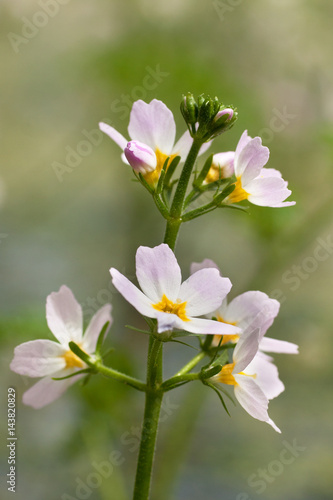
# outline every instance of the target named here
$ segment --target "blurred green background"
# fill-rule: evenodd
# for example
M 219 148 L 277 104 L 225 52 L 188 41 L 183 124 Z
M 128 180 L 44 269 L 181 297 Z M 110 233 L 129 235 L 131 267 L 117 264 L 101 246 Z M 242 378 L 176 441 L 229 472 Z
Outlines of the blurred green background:
M 85 134 L 96 130 L 100 119 L 109 122 L 125 135 L 132 101 L 161 99 L 174 111 L 179 136 L 186 129 L 178 108 L 182 92 L 209 93 L 237 106 L 240 118 L 232 130 L 215 141 L 213 151 L 233 150 L 244 128 L 253 136 L 261 135 L 272 153 L 268 166 L 279 169 L 293 191 L 294 208 L 274 209 L 251 206 L 250 215 L 235 211 L 218 211 L 183 227 L 176 253 L 186 277 L 191 262 L 212 257 L 233 283 L 232 296 L 253 288 L 279 296 L 283 306 L 268 335 L 300 344 L 300 356 L 275 356 L 287 391 L 270 403 L 270 415 L 282 429 L 282 436 L 231 405 L 232 419 L 227 416 L 214 394 L 195 384 L 173 391 L 166 401 L 158 442 L 152 499 L 315 500 L 332 499 L 332 333 L 331 328 L 333 260 L 332 237 L 333 125 L 332 2 L 322 1 L 227 1 L 171 0 L 166 1 L 2 0 L 0 6 L 1 106 L 0 127 L 2 195 L 0 237 L 1 313 L 1 472 L 8 473 L 6 441 L 6 387 L 15 386 L 20 400 L 31 381 L 8 371 L 14 347 L 21 342 L 49 336 L 45 318 L 45 297 L 66 283 L 83 305 L 86 315 L 112 300 L 115 322 L 106 344 L 116 348 L 107 362 L 144 378 L 147 337 L 124 328 L 124 324 L 141 325 L 138 315 L 112 288 L 108 271 L 112 264 L 133 279 L 135 250 L 140 244 L 157 245 L 163 238 L 164 224 L 146 191 L 132 181 L 131 170 L 120 162 L 120 150 L 107 138 L 84 149 Z M 131 498 L 144 396 L 111 381 L 96 376 L 86 387 L 76 385 L 57 402 L 39 412 L 18 403 L 18 469 L 17 498 L 28 500 L 62 499 L 127 500 Z M 192 349 L 174 344 L 165 348 L 165 375 L 170 375 L 193 355 Z M 106 461 L 114 449 L 122 461 L 108 477 L 93 485 L 94 462 Z M 303 448 L 291 463 L 282 465 L 279 457 L 287 442 Z M 261 468 L 270 472 L 262 487 L 253 485 Z M 154 85 L 146 86 L 146 75 L 158 71 Z M 79 150 L 74 164 L 66 164 L 67 154 Z M 11 498 L 3 483 L 1 498 Z M 314 259 L 319 244 L 323 260 Z M 68 169 L 59 179 L 59 164 Z

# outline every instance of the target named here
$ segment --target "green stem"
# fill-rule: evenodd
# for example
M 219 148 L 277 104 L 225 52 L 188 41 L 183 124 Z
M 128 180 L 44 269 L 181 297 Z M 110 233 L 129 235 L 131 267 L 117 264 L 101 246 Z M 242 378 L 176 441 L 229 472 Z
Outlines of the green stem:
M 145 392 L 147 388 L 146 384 L 135 378 L 113 369 L 104 365 L 100 362 L 95 362 L 92 366 L 100 373 L 107 377 L 112 378 L 116 380 L 131 386 L 141 391 Z
M 174 197 L 170 212 L 171 217 L 180 219 L 182 212 L 187 188 L 191 175 L 194 165 L 196 159 L 199 153 L 201 147 L 203 143 L 202 139 L 194 138 L 191 148 L 187 157 L 180 177 Z
M 133 500 L 148 500 L 149 496 L 155 447 L 159 418 L 163 395 L 163 391 L 161 391 L 160 386 L 162 379 L 162 342 L 152 336 L 150 338 L 149 347 L 147 369 L 147 387 L 146 396 L 144 417 L 142 429 L 140 446 L 134 490 Z
M 207 354 L 203 351 L 199 353 L 191 360 L 179 371 L 176 373 L 174 377 L 179 376 L 186 374 L 194 368 L 206 355 Z
M 181 216 L 184 206 L 184 202 L 188 185 L 194 165 L 196 159 L 203 143 L 201 139 L 194 139 L 190 150 L 185 162 L 176 190 L 170 210 L 170 218 L 167 222 L 166 230 L 164 239 L 164 243 L 167 243 L 172 250 L 175 248 L 177 237 L 182 220 Z

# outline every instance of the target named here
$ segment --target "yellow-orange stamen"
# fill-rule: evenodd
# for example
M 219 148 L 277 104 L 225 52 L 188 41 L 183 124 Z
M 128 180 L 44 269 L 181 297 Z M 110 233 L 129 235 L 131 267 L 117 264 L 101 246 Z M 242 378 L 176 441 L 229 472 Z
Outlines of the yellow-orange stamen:
M 159 303 L 153 304 L 153 308 L 159 311 L 174 314 L 178 316 L 181 320 L 186 321 L 190 321 L 188 317 L 186 315 L 186 306 L 187 302 L 177 302 L 175 303 L 171 301 L 167 298 L 165 294 L 164 293 L 162 299 Z
M 152 186 L 156 186 L 158 182 L 163 166 L 167 158 L 169 157 L 169 158 L 166 169 L 169 167 L 172 161 L 177 155 L 178 154 L 167 155 L 163 153 L 158 149 L 157 148 L 155 152 L 157 159 L 157 165 L 154 171 L 148 173 L 144 175 L 144 177 L 147 183 Z
M 63 355 L 63 357 L 66 363 L 66 367 L 64 368 L 72 368 L 76 367 L 79 368 L 83 368 L 85 365 L 83 361 L 75 354 L 70 350 Z
M 233 335 L 223 335 L 221 345 L 223 345 L 229 342 L 233 342 L 237 343 L 240 337 L 236 334 L 231 334 Z M 220 322 L 234 326 L 236 326 L 237 322 L 228 322 L 224 320 L 221 316 L 217 316 L 217 320 Z M 221 335 L 214 335 L 213 341 L 213 345 L 217 346 L 220 343 Z
M 239 177 L 236 182 L 234 191 L 227 197 L 225 201 L 228 203 L 236 203 L 244 200 L 248 198 L 249 194 L 249 193 L 245 191 L 242 187 L 241 178 Z

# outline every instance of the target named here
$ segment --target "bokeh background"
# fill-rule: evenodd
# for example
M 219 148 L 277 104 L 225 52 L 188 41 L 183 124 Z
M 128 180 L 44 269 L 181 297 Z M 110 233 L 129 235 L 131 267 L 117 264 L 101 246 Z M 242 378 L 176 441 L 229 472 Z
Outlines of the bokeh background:
M 0 79 L 1 209 L 0 213 L 1 333 L 1 473 L 7 474 L 6 413 L 7 386 L 17 389 L 18 477 L 16 498 L 28 500 L 63 499 L 130 500 L 144 399 L 141 394 L 98 376 L 85 387 L 75 386 L 59 401 L 39 411 L 24 407 L 19 400 L 31 381 L 8 371 L 15 344 L 49 336 L 45 318 L 45 297 L 66 283 L 83 305 L 86 318 L 106 302 L 113 301 L 114 324 L 106 345 L 115 349 L 108 358 L 109 364 L 144 378 L 147 337 L 125 328 L 125 324 L 141 325 L 138 315 L 112 288 L 108 271 L 112 264 L 133 279 L 135 249 L 140 245 L 160 244 L 165 227 L 148 194 L 133 179 L 130 169 L 122 164 L 117 146 L 108 139 L 95 136 L 99 120 L 109 121 L 125 135 L 132 101 L 162 99 L 174 112 L 179 135 L 186 129 L 178 109 L 182 93 L 189 91 L 214 95 L 238 107 L 239 120 L 232 130 L 215 141 L 213 151 L 233 150 L 244 128 L 253 136 L 260 134 L 271 151 L 269 166 L 279 169 L 289 182 L 297 207 L 282 209 L 251 207 L 249 216 L 237 211 L 217 211 L 183 228 L 176 253 L 186 277 L 191 263 L 210 256 L 233 282 L 232 296 L 254 288 L 279 297 L 282 311 L 268 334 L 300 344 L 300 356 L 275 356 L 287 391 L 270 404 L 270 414 L 284 432 L 280 435 L 231 405 L 232 419 L 227 416 L 214 393 L 194 384 L 171 392 L 166 402 L 159 434 L 152 499 L 309 500 L 332 499 L 332 319 L 333 237 L 332 198 L 333 124 L 332 3 L 324 1 L 275 0 L 259 1 L 139 0 L 126 2 L 95 0 L 1 0 Z M 194 354 L 189 347 L 173 344 L 165 349 L 166 376 L 171 374 Z M 113 450 L 121 462 L 108 477 L 94 483 L 94 464 L 106 461 Z M 289 464 L 282 464 L 280 454 L 287 444 L 300 447 Z M 270 477 L 258 486 L 258 476 L 264 468 Z M 1 498 L 11 498 L 3 483 Z

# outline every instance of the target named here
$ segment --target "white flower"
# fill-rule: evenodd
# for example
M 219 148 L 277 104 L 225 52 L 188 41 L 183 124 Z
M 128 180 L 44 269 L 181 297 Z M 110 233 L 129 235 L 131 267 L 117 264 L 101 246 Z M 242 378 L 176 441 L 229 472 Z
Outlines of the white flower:
M 228 324 L 236 326 L 240 328 L 240 334 L 232 335 L 224 335 L 221 344 L 222 345 L 228 342 L 237 342 L 241 334 L 255 329 L 259 330 L 259 351 L 292 354 L 298 354 L 298 345 L 289 342 L 265 337 L 266 332 L 272 324 L 279 311 L 280 305 L 278 301 L 259 291 L 248 291 L 238 296 L 228 303 L 227 298 L 224 299 L 221 305 L 211 316 L 216 317 L 218 321 Z M 199 270 L 199 269 L 212 268 L 218 269 L 218 266 L 212 261 L 207 259 L 200 263 L 193 263 L 191 266 L 191 274 Z M 217 346 L 222 338 L 218 335 L 213 338 L 213 345 Z
M 154 99 L 149 103 L 139 100 L 133 103 L 128 130 L 129 136 L 131 140 L 141 143 L 141 147 L 147 146 L 151 155 L 151 149 L 156 161 L 156 167 L 153 171 L 149 171 L 144 174 L 146 181 L 152 185 L 156 185 L 165 161 L 170 156 L 169 165 L 176 156 L 180 156 L 182 162 L 186 157 L 193 141 L 188 131 L 185 132 L 175 144 L 176 130 L 176 124 L 171 110 L 161 101 Z M 128 140 L 115 129 L 102 121 L 99 125 L 101 130 L 106 134 L 124 151 L 128 144 Z M 137 171 L 136 162 L 132 163 L 131 157 L 122 155 L 123 162 L 130 164 Z M 204 144 L 201 149 L 200 154 L 207 150 L 210 144 Z M 149 163 L 150 167 L 155 163 L 151 157 Z
M 225 200 L 226 203 L 237 203 L 246 199 L 255 205 L 273 207 L 291 206 L 296 203 L 283 201 L 290 196 L 291 192 L 287 187 L 288 183 L 282 179 L 281 173 L 274 169 L 264 167 L 269 158 L 269 148 L 262 146 L 261 137 L 250 138 L 246 130 L 242 135 L 234 152 L 233 163 L 236 179 L 235 189 Z M 232 157 L 229 151 L 228 163 L 232 162 Z
M 221 372 L 210 379 L 214 383 L 220 383 L 233 386 L 235 397 L 241 405 L 252 417 L 270 424 L 277 432 L 281 432 L 280 430 L 270 418 L 268 414 L 268 400 L 280 394 L 284 389 L 274 365 L 264 358 L 262 354 L 258 356 L 259 340 L 259 330 L 258 329 L 245 333 L 241 336 L 233 352 L 233 362 L 223 366 Z
M 79 345 L 82 350 L 90 355 L 94 353 L 99 335 L 104 325 L 109 321 L 109 327 L 112 323 L 111 312 L 111 305 L 105 305 L 93 316 L 83 336 L 83 315 L 81 307 L 68 287 L 62 286 L 58 292 L 53 292 L 47 297 L 46 310 L 47 323 L 51 331 L 58 341 L 44 340 L 35 340 L 21 344 L 15 348 L 14 355 L 10 368 L 16 373 L 31 377 L 44 377 L 23 394 L 23 402 L 37 409 L 42 407 L 54 401 L 71 385 L 84 375 L 79 375 L 63 380 L 52 380 L 53 377 L 60 378 L 74 373 L 87 367 L 87 365 L 69 349 L 69 342 L 72 341 Z
M 192 275 L 185 281 L 181 283 L 181 272 L 175 256 L 167 244 L 162 244 L 153 248 L 140 246 L 136 254 L 136 275 L 142 291 L 114 268 L 110 269 L 113 283 L 116 288 L 132 306 L 136 308 L 142 315 L 158 320 L 158 333 L 174 329 L 179 329 L 198 334 L 237 334 L 240 330 L 236 327 L 211 320 L 196 318 L 210 313 L 220 306 L 222 301 L 231 288 L 231 284 L 229 278 L 222 278 L 218 270 L 214 269 L 203 269 Z

